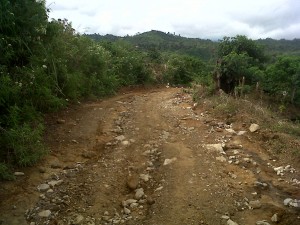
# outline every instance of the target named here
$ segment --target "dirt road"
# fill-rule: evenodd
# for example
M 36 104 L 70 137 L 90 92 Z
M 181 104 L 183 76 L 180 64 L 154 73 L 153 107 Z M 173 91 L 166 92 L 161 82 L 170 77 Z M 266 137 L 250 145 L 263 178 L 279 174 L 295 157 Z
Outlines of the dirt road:
M 33 225 L 48 224 L 86 224 L 90 225 L 119 224 L 144 225 L 192 225 L 205 224 L 209 225 L 228 224 L 250 225 L 285 224 L 293 225 L 300 224 L 300 202 L 295 200 L 300 199 L 299 165 L 289 165 L 269 154 L 261 145 L 262 141 L 259 137 L 259 131 L 251 133 L 248 129 L 250 125 L 243 120 L 232 124 L 223 119 L 214 119 L 208 109 L 200 105 L 194 110 L 191 96 L 180 89 L 170 88 L 153 90 L 137 90 L 98 102 L 80 104 L 57 114 L 50 115 L 47 119 L 47 130 L 46 141 L 50 149 L 50 154 L 36 167 L 24 170 L 25 176 L 18 176 L 16 181 L 1 183 L 0 196 L 0 224 L 10 225 L 29 224 Z

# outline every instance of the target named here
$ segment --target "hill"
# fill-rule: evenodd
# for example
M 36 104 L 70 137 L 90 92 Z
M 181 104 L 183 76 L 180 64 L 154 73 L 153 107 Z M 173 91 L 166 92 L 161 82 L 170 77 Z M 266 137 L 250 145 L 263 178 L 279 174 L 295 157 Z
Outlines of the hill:
M 146 51 L 155 49 L 164 52 L 175 53 L 193 56 L 198 57 L 206 61 L 208 61 L 216 57 L 216 50 L 218 46 L 218 42 L 206 39 L 181 37 L 182 36 L 167 32 L 167 33 L 160 31 L 154 30 L 142 33 L 138 33 L 132 36 L 126 35 L 128 36 L 121 37 L 109 34 L 104 35 L 96 34 L 83 34 L 95 40 L 104 41 L 108 41 L 113 42 L 123 40 Z M 300 39 L 288 40 L 283 39 L 279 40 L 269 38 L 265 39 L 259 39 L 255 41 L 261 45 L 265 48 L 267 54 L 272 55 L 300 55 Z
M 206 61 L 210 60 L 210 59 L 215 57 L 215 50 L 217 46 L 217 42 L 214 42 L 210 40 L 206 40 L 197 38 L 188 38 L 177 35 L 170 33 L 166 33 L 159 31 L 153 30 L 148 32 L 142 33 L 138 33 L 137 35 L 131 36 L 119 37 L 112 35 L 86 34 L 86 36 L 90 37 L 96 40 L 105 41 L 112 41 L 123 40 L 132 44 L 144 50 L 151 50 L 155 49 L 164 52 L 170 52 L 198 57 L 199 57 Z

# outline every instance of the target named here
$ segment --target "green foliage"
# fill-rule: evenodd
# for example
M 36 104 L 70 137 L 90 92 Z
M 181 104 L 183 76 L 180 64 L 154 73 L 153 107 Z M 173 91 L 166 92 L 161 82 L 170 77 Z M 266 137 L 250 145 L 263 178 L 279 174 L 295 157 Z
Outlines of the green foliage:
M 167 65 L 167 70 L 164 77 L 165 82 L 168 82 L 175 85 L 184 84 L 186 85 L 190 83 L 195 80 L 196 80 L 202 83 L 206 81 L 206 77 L 208 73 L 207 68 L 203 61 L 194 57 L 177 55 L 172 55 L 169 59 Z
M 278 58 L 274 64 L 269 65 L 266 71 L 266 76 L 264 82 L 264 89 L 268 92 L 276 96 L 280 97 L 281 101 L 288 101 L 288 100 L 292 103 L 300 103 L 300 56 L 283 56 Z
M 11 173 L 9 168 L 7 164 L 3 163 L 0 162 L 0 180 L 13 180 L 14 178 L 14 177 Z
M 218 55 L 219 59 L 217 63 L 215 71 L 219 74 L 220 86 L 226 93 L 230 93 L 242 82 L 246 81 L 246 84 L 250 85 L 254 83 L 259 80 L 262 73 L 263 65 L 266 59 L 262 48 L 253 41 L 244 36 L 237 35 L 236 37 L 226 37 L 219 43 L 218 50 Z M 217 79 L 217 76 L 214 77 Z

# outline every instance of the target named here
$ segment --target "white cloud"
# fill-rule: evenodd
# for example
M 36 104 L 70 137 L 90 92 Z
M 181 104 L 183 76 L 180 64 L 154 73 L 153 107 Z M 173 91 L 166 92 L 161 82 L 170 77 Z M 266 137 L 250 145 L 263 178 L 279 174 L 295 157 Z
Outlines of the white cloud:
M 87 1 L 77 0 L 70 1 L 66 0 L 46 0 L 52 10 L 50 14 L 50 18 L 66 18 L 72 22 L 74 28 L 80 32 L 107 34 L 107 33 L 124 36 L 128 34 L 130 35 L 151 30 L 160 30 L 166 32 L 175 32 L 184 36 L 215 39 L 225 36 L 234 36 L 237 34 L 243 34 L 255 39 L 268 37 L 275 38 L 300 38 L 299 26 L 300 26 L 300 0 L 151 0 L 153 1 L 145 0 L 91 0 Z

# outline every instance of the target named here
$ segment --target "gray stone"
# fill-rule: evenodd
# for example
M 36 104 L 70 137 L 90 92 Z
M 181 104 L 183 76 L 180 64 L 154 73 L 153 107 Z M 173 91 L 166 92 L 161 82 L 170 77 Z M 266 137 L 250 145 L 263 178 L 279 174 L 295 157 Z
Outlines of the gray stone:
M 216 160 L 222 162 L 226 162 L 227 161 L 225 157 L 224 156 L 223 156 L 216 157 Z
M 295 200 L 291 199 L 291 201 L 289 198 L 288 205 L 293 207 L 300 208 L 300 200 L 294 199 Z
M 227 221 L 227 225 L 238 225 L 238 224 L 230 219 Z
M 165 165 L 163 166 L 168 165 L 172 163 L 178 159 L 175 157 L 174 157 L 170 159 L 165 159 L 163 165 Z
M 123 135 L 119 135 L 121 136 L 117 136 L 115 139 L 118 141 L 122 141 L 125 140 L 125 136 Z
M 284 201 L 284 204 L 285 206 L 290 205 L 288 204 L 294 200 L 290 198 L 286 198 Z
M 130 144 L 130 142 L 126 140 L 124 141 L 122 141 L 122 145 L 126 146 Z
M 208 150 L 215 151 L 216 151 L 223 154 L 225 153 L 223 149 L 222 144 L 206 144 L 205 146 Z
M 128 215 L 129 214 L 132 212 L 128 209 L 129 208 L 124 207 L 124 213 Z
M 222 215 L 221 218 L 222 219 L 229 220 L 230 218 L 230 217 L 226 215 Z
M 274 222 L 279 222 L 278 216 L 276 212 L 271 218 L 271 221 Z
M 22 172 L 15 172 L 14 175 L 17 176 L 23 176 L 26 175 Z
M 260 129 L 260 126 L 257 124 L 251 124 L 249 128 L 250 132 L 253 132 L 251 133 L 255 132 Z
M 262 182 L 256 181 L 254 182 L 254 186 L 259 187 L 263 189 L 267 188 L 269 186 L 267 185 L 269 184 L 265 183 Z
M 135 195 L 135 199 L 139 200 L 140 199 L 144 196 L 144 192 L 143 188 L 138 188 L 140 189 L 134 190 L 136 191 Z
M 150 177 L 151 178 L 149 174 L 140 174 L 140 176 L 139 176 L 141 180 L 145 181 L 145 182 L 149 181 Z
M 243 135 L 248 132 L 246 131 L 240 131 L 236 134 L 239 136 Z
M 253 209 L 257 209 L 261 208 L 262 205 L 260 201 L 258 200 L 252 200 L 254 201 L 250 201 L 249 204 Z
M 50 185 L 48 184 L 41 184 L 36 188 L 40 191 L 47 191 L 50 187 Z
M 49 210 L 45 210 L 38 213 L 39 218 L 40 217 L 44 217 L 47 218 L 51 215 L 51 211 Z
M 84 217 L 82 215 L 78 214 L 78 216 L 77 214 L 75 218 L 72 223 L 72 224 L 77 225 L 82 224 L 83 220 L 84 222 Z
M 53 181 L 49 181 L 48 183 L 51 187 L 58 186 L 63 183 L 63 180 L 51 180 Z
M 122 205 L 125 207 L 132 204 L 132 203 L 136 203 L 138 201 L 135 199 L 129 199 L 124 201 L 123 200 Z
M 270 223 L 269 223 L 265 220 L 261 220 L 263 221 L 258 221 L 257 220 L 256 225 L 270 225 Z

